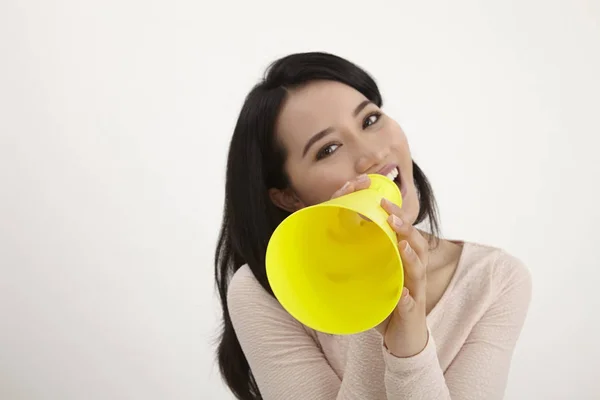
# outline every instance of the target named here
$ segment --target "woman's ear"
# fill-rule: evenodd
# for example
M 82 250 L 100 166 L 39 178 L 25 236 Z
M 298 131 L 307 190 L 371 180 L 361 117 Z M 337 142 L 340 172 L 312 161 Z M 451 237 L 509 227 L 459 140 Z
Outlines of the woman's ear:
M 278 207 L 288 212 L 292 213 L 300 209 L 305 207 L 305 205 L 290 188 L 283 189 L 279 189 L 271 188 L 269 191 L 269 195 L 272 202 Z

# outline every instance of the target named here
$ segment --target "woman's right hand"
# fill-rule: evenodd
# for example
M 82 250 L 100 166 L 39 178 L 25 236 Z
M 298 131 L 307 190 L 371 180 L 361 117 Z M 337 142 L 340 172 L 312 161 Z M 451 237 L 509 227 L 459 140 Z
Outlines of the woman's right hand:
M 334 194 L 331 198 L 332 199 L 361 190 L 366 189 L 370 187 L 371 181 L 368 175 L 364 174 L 359 176 L 353 180 L 347 182 L 338 190 Z M 368 221 L 372 221 L 362 214 L 358 214 L 362 219 Z
M 331 196 L 331 200 L 332 199 L 360 190 L 366 189 L 370 187 L 371 181 L 368 175 L 364 174 L 354 179 L 347 182 Z

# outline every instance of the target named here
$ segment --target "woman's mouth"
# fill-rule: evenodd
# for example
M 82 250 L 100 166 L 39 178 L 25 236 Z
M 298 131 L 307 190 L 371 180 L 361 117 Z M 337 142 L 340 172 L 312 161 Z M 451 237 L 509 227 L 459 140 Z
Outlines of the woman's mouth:
M 389 179 L 395 182 L 399 189 L 400 189 L 402 197 L 404 198 L 406 194 L 406 188 L 403 181 L 402 182 L 400 171 L 398 166 L 389 166 L 380 172 L 384 172 L 381 174 L 385 176 Z
M 399 171 L 398 167 L 394 167 L 390 172 L 386 174 L 386 177 L 390 179 L 391 180 L 396 181 L 396 180 L 399 176 Z

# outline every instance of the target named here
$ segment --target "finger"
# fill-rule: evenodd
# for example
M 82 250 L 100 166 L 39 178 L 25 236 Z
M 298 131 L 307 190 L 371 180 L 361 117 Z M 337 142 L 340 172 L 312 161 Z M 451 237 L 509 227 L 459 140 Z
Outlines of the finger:
M 384 197 L 381 201 L 381 205 L 388 214 L 389 212 L 391 219 L 388 220 L 393 224 L 392 226 L 398 235 L 399 240 L 406 239 L 411 243 L 411 245 L 420 256 L 426 257 L 429 249 L 429 243 L 418 230 L 409 223 L 404 222 L 408 220 L 404 211 L 402 208 Z M 395 220 L 392 216 L 397 216 L 400 220 Z
M 399 301 L 396 310 L 401 316 L 405 315 L 413 309 L 415 308 L 416 302 L 412 296 L 410 290 L 406 287 L 404 287 Z
M 355 191 L 357 190 L 361 190 L 369 188 L 371 184 L 371 181 L 368 175 L 364 174 L 356 178 L 355 183 Z
M 403 240 L 407 240 L 415 251 L 424 264 L 427 264 L 429 245 L 428 241 L 425 239 L 417 229 L 407 222 L 401 217 L 391 213 L 388 218 L 388 222 L 397 235 L 399 241 Z
M 390 214 L 394 214 L 400 217 L 404 217 L 404 212 L 401 208 L 401 207 L 386 198 L 382 198 L 381 202 L 381 206 Z
M 399 244 L 400 253 L 403 263 L 405 279 L 405 287 L 412 293 L 412 297 L 418 302 L 424 301 L 426 293 L 425 294 L 426 286 L 426 269 L 425 267 L 416 253 L 411 247 L 408 241 L 404 240 Z
M 343 196 L 344 195 L 350 193 L 354 190 L 354 185 L 352 181 L 348 181 L 330 197 L 332 199 Z
M 336 198 L 353 192 L 358 190 L 367 189 L 370 185 L 370 178 L 366 175 L 361 175 L 355 179 L 347 182 L 339 189 L 333 194 L 331 198 Z

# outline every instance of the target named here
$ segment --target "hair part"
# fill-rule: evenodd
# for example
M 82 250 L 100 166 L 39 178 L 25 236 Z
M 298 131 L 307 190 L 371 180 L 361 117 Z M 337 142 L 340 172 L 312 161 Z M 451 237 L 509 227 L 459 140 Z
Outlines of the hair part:
M 249 365 L 235 333 L 228 309 L 227 294 L 230 279 L 242 265 L 247 264 L 257 280 L 268 293 L 274 296 L 266 276 L 265 257 L 268 244 L 274 229 L 290 214 L 274 205 L 268 193 L 270 188 L 285 189 L 290 182 L 284 170 L 285 150 L 277 140 L 275 131 L 278 116 L 290 90 L 316 80 L 332 80 L 351 86 L 380 108 L 383 102 L 379 89 L 371 76 L 355 64 L 338 56 L 321 52 L 293 53 L 277 60 L 268 67 L 262 80 L 254 86 L 245 99 L 235 126 L 229 149 L 226 174 L 224 212 L 214 258 L 215 268 L 215 281 L 222 309 L 222 324 L 216 353 L 220 372 L 226 384 L 237 398 L 243 400 L 262 400 L 260 392 Z M 419 199 L 420 209 L 415 225 L 427 220 L 434 242 L 439 235 L 438 211 L 432 189 L 424 173 L 413 160 L 413 176 Z

